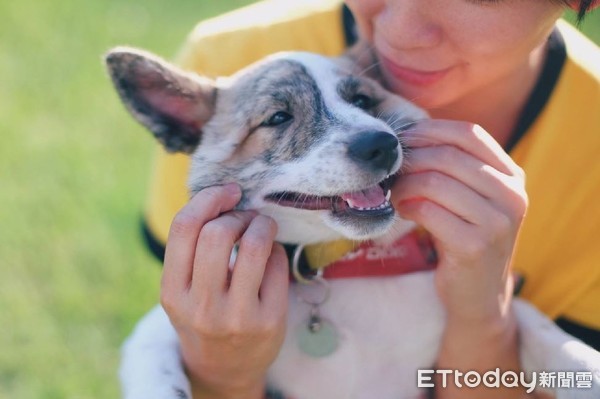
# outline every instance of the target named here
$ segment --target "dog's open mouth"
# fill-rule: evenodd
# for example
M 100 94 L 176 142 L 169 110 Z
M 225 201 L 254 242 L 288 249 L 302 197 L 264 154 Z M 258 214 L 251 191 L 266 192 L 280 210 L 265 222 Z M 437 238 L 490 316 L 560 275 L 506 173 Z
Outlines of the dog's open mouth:
M 355 191 L 344 193 L 334 196 L 316 196 L 308 194 L 288 191 L 284 192 L 279 192 L 268 195 L 265 199 L 280 206 L 291 207 L 299 209 L 312 210 L 330 210 L 336 214 L 350 214 L 367 217 L 374 217 L 387 215 L 395 212 L 390 202 L 391 188 L 397 175 L 392 175 L 387 178 L 378 184 L 359 191 Z

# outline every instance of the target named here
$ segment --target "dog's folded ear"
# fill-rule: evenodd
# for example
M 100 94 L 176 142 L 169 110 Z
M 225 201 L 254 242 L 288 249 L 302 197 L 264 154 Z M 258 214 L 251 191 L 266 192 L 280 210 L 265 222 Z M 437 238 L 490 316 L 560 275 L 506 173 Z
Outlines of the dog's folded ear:
M 361 76 L 365 76 L 378 81 L 382 81 L 378 65 L 380 65 L 376 58 L 373 47 L 369 43 L 364 40 L 360 40 L 353 45 L 343 54 L 341 58 L 349 61 L 352 66 L 354 73 Z
M 147 52 L 130 48 L 120 47 L 114 49 L 107 54 L 105 61 L 112 80 L 122 100 L 132 115 L 141 123 L 154 133 L 157 139 L 163 144 L 167 151 L 176 152 L 192 153 L 201 140 L 202 126 L 210 119 L 214 112 L 217 90 L 213 81 L 184 71 Z

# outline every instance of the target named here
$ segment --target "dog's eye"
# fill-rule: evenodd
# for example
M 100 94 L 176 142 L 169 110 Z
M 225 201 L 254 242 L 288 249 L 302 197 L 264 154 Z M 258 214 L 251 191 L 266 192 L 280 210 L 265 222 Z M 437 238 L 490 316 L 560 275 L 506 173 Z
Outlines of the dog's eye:
M 374 102 L 373 99 L 363 94 L 356 94 L 351 98 L 350 103 L 355 106 L 366 111 L 374 106 Z
M 289 121 L 294 118 L 293 117 L 292 115 L 286 112 L 282 111 L 278 111 L 262 123 L 261 126 L 268 127 L 272 127 L 280 125 Z

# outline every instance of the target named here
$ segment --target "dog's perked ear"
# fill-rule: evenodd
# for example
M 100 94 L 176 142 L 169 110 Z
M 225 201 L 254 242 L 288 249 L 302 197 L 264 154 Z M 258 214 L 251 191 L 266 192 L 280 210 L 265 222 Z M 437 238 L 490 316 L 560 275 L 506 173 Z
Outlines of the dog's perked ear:
M 136 119 L 150 130 L 169 152 L 177 152 L 192 153 L 198 145 L 201 139 L 202 126 L 210 119 L 214 112 L 217 89 L 212 80 L 185 72 L 149 53 L 135 49 L 120 47 L 109 52 L 106 57 L 106 64 L 113 82 L 122 100 L 130 112 Z

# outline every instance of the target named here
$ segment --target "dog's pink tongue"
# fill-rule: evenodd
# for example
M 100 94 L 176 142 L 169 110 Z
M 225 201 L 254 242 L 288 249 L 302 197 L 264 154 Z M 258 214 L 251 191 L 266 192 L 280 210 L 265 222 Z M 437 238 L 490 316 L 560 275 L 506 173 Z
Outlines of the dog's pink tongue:
M 378 207 L 386 201 L 385 196 L 381 187 L 377 185 L 367 189 L 357 192 L 345 193 L 340 197 L 347 202 L 351 208 L 374 208 Z

